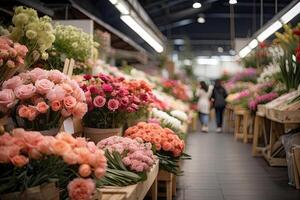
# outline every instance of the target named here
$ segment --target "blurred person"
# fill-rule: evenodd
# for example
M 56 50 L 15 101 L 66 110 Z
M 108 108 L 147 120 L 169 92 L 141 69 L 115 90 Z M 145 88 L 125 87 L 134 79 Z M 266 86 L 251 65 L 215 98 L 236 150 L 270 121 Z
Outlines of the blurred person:
M 222 132 L 223 119 L 223 115 L 224 111 L 225 110 L 227 93 L 224 87 L 222 86 L 221 81 L 222 80 L 217 79 L 215 82 L 215 83 L 211 98 L 213 102 L 213 106 L 215 110 L 216 117 L 216 121 L 217 127 L 216 132 L 220 133 L 221 132 Z
M 198 110 L 201 124 L 202 128 L 201 127 L 202 132 L 208 132 L 208 127 L 210 108 L 210 98 L 212 94 L 212 87 L 208 87 L 206 83 L 203 81 L 200 82 L 200 87 L 198 93 L 199 97 L 198 104 Z

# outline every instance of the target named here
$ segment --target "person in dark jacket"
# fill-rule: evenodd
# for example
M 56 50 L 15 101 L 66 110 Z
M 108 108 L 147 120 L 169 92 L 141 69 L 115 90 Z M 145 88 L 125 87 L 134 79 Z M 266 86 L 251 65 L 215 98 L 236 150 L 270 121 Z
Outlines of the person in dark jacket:
M 224 109 L 225 111 L 226 102 L 225 100 L 227 96 L 227 93 L 225 89 L 222 85 L 220 80 L 218 78 L 215 82 L 215 83 L 211 98 L 213 102 L 213 106 L 215 109 L 216 116 L 217 130 L 215 131 L 220 132 L 222 131 L 223 117 Z

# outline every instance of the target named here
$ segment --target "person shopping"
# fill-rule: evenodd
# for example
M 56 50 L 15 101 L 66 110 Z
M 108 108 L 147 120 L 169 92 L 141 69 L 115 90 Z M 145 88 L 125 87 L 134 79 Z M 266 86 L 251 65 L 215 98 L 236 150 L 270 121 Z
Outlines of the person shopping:
M 212 92 L 212 88 L 211 87 L 209 88 L 204 81 L 201 81 L 200 84 L 200 88 L 198 93 L 199 97 L 198 104 L 198 110 L 201 124 L 202 128 L 202 132 L 208 132 L 208 127 L 210 108 L 210 97 Z
M 213 102 L 213 105 L 215 110 L 217 127 L 216 132 L 220 133 L 221 131 L 222 133 L 223 118 L 223 114 L 225 109 L 226 103 L 225 98 L 226 100 L 227 94 L 227 93 L 225 89 L 222 85 L 220 80 L 218 78 L 215 82 L 215 83 L 211 98 Z

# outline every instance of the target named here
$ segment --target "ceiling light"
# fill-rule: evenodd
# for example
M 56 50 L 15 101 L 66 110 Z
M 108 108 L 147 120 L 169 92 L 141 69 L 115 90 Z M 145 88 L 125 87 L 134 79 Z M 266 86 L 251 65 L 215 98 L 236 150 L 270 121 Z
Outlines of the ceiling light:
M 251 52 L 251 48 L 247 46 L 245 47 L 241 50 L 240 49 L 239 55 L 241 58 L 245 57 L 247 55 Z
M 260 42 L 262 42 L 275 32 L 282 27 L 282 26 L 281 22 L 277 20 L 278 21 L 276 21 L 270 26 L 261 33 L 258 35 L 257 40 Z
M 195 2 L 194 4 L 193 2 L 193 6 L 192 4 L 193 8 L 197 8 L 195 9 L 200 8 L 202 7 L 201 3 L 197 2 Z
M 226 62 L 234 61 L 235 60 L 235 56 L 223 55 L 219 57 L 221 61 Z
M 217 50 L 219 53 L 223 53 L 224 51 L 225 50 L 221 47 L 218 47 Z
M 229 4 L 233 4 L 231 5 L 237 4 L 237 0 L 229 0 Z
M 298 3 L 286 13 L 280 18 L 283 23 L 285 24 L 287 23 L 296 16 L 300 13 L 300 2 Z
M 116 7 L 120 12 L 120 13 L 124 15 L 128 15 L 129 14 L 129 10 L 127 5 L 126 4 L 122 2 L 119 2 L 115 5 Z
M 159 53 L 163 52 L 164 49 L 162 45 L 157 41 L 143 28 L 129 15 L 123 15 L 119 18 L 125 23 L 133 30 L 143 39 L 152 47 Z
M 119 0 L 109 0 L 112 4 L 116 4 L 118 1 Z
M 217 58 L 212 58 L 202 57 L 198 57 L 197 62 L 199 65 L 218 65 L 219 63 L 219 59 Z
M 253 49 L 258 45 L 258 41 L 255 39 L 253 39 L 249 44 L 248 46 L 252 49 Z
M 235 55 L 236 54 L 235 50 L 231 49 L 229 51 L 230 56 L 231 55 Z
M 200 17 L 197 19 L 198 23 L 205 23 L 205 18 L 204 17 Z
M 184 39 L 175 39 L 174 42 L 175 45 L 183 45 L 184 43 Z

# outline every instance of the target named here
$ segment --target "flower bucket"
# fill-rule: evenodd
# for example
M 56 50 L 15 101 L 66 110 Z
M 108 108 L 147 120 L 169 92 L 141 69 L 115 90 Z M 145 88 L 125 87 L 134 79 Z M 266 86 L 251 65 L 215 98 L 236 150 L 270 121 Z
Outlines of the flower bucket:
M 59 128 L 54 128 L 52 129 L 47 130 L 43 131 L 40 131 L 41 134 L 47 136 L 53 136 L 57 135 L 58 131 L 59 133 Z
M 59 200 L 59 190 L 56 186 L 54 182 L 53 183 L 49 183 L 26 189 L 23 193 L 17 192 L 0 195 L 0 199 L 3 200 Z
M 85 137 L 90 139 L 92 141 L 96 143 L 100 142 L 99 141 L 112 136 L 121 136 L 122 129 L 120 128 L 104 129 L 94 128 L 84 127 L 83 129 L 84 135 Z

